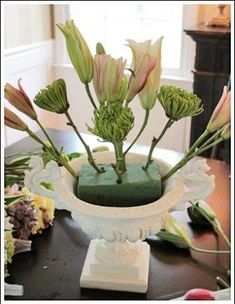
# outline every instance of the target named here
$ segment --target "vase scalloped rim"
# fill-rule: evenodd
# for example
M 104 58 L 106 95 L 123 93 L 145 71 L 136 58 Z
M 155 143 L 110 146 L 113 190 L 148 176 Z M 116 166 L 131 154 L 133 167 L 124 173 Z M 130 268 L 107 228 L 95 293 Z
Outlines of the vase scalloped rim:
M 183 180 L 178 180 L 174 188 L 165 194 L 159 199 L 151 203 L 138 206 L 126 207 L 116 207 L 118 206 L 111 207 L 96 205 L 83 201 L 77 197 L 71 189 L 74 188 L 75 179 L 69 174 L 65 168 L 61 168 L 61 177 L 59 185 L 55 189 L 58 196 L 69 204 L 71 208 L 76 209 L 80 212 L 84 212 L 93 216 L 102 217 L 113 219 L 120 219 L 133 217 L 138 218 L 149 216 L 151 216 L 165 212 L 175 205 L 175 200 L 179 201 L 183 194 L 184 188 Z M 109 161 L 114 159 L 114 153 L 109 151 L 107 152 L 97 152 L 95 156 L 97 164 L 101 163 L 113 163 Z M 78 172 L 81 165 L 87 163 L 87 156 L 83 156 L 71 161 L 70 164 L 75 171 Z M 126 160 L 133 162 L 139 161 L 140 162 L 146 160 L 146 156 L 141 154 L 133 153 L 129 153 Z M 171 168 L 169 164 L 164 161 L 156 159 L 161 169 L 168 170 Z

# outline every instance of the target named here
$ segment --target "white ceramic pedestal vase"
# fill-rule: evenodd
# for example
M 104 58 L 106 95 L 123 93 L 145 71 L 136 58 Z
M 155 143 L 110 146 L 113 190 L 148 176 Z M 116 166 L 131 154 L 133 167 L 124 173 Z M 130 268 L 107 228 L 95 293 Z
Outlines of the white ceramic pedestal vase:
M 90 235 L 93 239 L 90 243 L 80 280 L 81 287 L 146 293 L 148 286 L 149 260 L 150 249 L 148 244 L 142 241 L 152 235 L 156 234 L 161 228 L 168 213 L 173 207 L 181 205 L 190 200 L 203 199 L 211 193 L 214 187 L 214 176 L 208 176 L 205 172 L 209 170 L 205 160 L 199 160 L 190 166 L 187 166 L 176 175 L 169 179 L 164 187 L 164 195 L 158 200 L 146 205 L 134 207 L 106 207 L 93 205 L 83 201 L 76 197 L 75 192 L 76 180 L 63 168 L 59 168 L 55 161 L 51 161 L 44 167 L 42 159 L 33 155 L 30 162 L 31 172 L 26 172 L 25 179 L 25 185 L 31 192 L 55 199 L 56 209 L 65 209 L 70 211 L 74 220 L 78 222 L 84 232 Z M 115 163 L 114 152 L 101 152 L 95 154 L 96 163 Z M 79 172 L 81 165 L 87 163 L 87 157 L 81 157 L 70 162 L 70 164 L 75 172 Z M 141 162 L 145 163 L 147 156 L 129 153 L 126 159 L 127 162 Z M 171 168 L 168 164 L 161 160 L 157 160 L 160 167 L 161 175 L 165 173 Z M 40 186 L 42 182 L 53 183 L 54 192 L 47 190 Z

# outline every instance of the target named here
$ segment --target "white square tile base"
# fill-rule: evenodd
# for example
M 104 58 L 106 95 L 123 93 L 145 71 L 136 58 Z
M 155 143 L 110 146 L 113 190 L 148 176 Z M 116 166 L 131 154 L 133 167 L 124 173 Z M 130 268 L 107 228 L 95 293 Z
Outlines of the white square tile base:
M 97 243 L 102 241 L 96 240 L 92 240 L 90 243 L 80 279 L 80 286 L 86 288 L 92 288 L 109 290 L 126 291 L 131 292 L 146 293 L 148 286 L 149 262 L 150 249 L 149 245 L 145 242 L 138 242 L 134 244 L 134 245 L 138 251 L 138 257 L 135 262 L 128 265 L 109 265 L 102 263 L 96 259 L 95 254 L 96 247 Z

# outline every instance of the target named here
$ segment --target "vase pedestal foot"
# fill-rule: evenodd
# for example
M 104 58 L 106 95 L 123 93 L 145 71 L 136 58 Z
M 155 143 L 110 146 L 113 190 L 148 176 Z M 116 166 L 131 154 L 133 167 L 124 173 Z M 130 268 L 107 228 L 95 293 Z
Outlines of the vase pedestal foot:
M 144 293 L 147 291 L 148 283 L 149 266 L 150 246 L 145 242 L 139 241 L 135 243 L 128 242 L 130 241 L 109 243 L 103 240 L 92 240 L 90 243 L 80 279 L 80 286 L 86 288 L 90 288 L 110 290 Z

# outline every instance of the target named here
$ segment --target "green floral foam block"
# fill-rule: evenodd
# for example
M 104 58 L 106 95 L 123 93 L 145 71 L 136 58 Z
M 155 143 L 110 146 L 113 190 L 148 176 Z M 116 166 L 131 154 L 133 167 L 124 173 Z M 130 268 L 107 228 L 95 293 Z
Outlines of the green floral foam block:
M 97 174 L 90 165 L 82 165 L 79 176 L 77 191 L 77 195 L 80 199 L 95 205 L 99 205 L 117 207 L 127 207 L 143 205 L 154 201 L 161 197 L 161 179 L 159 167 L 154 161 L 146 172 L 142 169 L 143 163 L 133 163 L 127 164 L 127 171 L 123 174 L 122 183 L 118 184 L 117 181 L 117 176 L 112 166 L 108 164 L 100 165 L 104 167 L 105 173 Z

